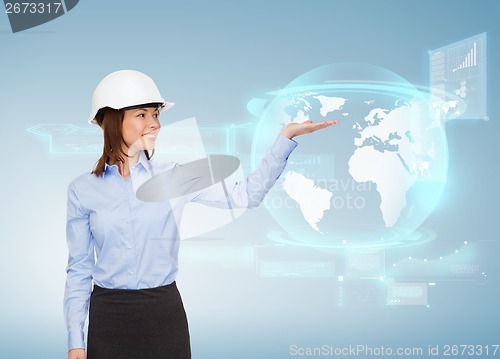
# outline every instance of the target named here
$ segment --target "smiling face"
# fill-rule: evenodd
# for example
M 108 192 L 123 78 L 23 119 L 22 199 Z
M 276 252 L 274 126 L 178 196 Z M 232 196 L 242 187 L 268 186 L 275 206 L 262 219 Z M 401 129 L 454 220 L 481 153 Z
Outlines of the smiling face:
M 147 107 L 143 108 L 139 108 L 124 111 L 124 117 L 122 125 L 122 135 L 126 148 L 124 148 L 124 152 L 130 156 L 134 156 L 141 150 L 150 150 L 154 149 L 156 138 L 161 126 L 159 120 L 159 112 L 158 108 L 152 107 Z

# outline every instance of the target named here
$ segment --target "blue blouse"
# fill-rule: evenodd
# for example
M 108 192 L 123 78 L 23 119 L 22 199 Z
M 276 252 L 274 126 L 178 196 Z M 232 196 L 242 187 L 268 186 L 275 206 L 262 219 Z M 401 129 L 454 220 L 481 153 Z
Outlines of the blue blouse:
M 69 254 L 63 307 L 68 333 L 68 349 L 85 348 L 83 330 L 88 311 L 89 302 L 93 282 L 100 287 L 120 289 L 134 289 L 151 288 L 170 284 L 175 280 L 178 269 L 179 229 L 178 224 L 183 202 L 197 202 L 219 207 L 250 208 L 258 206 L 284 169 L 289 155 L 298 144 L 280 134 L 258 168 L 244 180 L 227 183 L 227 196 L 222 192 L 209 188 L 188 195 L 181 201 L 147 202 L 139 200 L 136 196 L 136 188 L 164 168 L 142 155 L 137 163 L 131 166 L 131 175 L 125 181 L 120 174 L 116 165 L 106 165 L 105 172 L 99 177 L 89 173 L 83 174 L 72 181 L 68 188 L 67 220 L 66 231 Z M 174 168 L 178 164 L 166 164 Z

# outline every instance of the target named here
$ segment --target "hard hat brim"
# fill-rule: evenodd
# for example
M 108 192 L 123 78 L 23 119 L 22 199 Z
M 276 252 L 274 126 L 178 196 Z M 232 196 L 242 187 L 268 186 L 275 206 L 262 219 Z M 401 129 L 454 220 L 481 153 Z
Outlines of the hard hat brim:
M 159 107 L 160 112 L 169 109 L 175 105 L 175 103 L 171 102 L 163 102 L 163 105 Z M 96 120 L 96 116 L 98 111 L 93 111 L 90 115 L 88 121 L 89 124 L 93 124 L 98 125 L 97 121 Z M 130 106 L 122 109 L 128 110 L 126 109 L 138 108 L 145 105 L 151 105 L 149 104 L 140 104 L 132 106 Z

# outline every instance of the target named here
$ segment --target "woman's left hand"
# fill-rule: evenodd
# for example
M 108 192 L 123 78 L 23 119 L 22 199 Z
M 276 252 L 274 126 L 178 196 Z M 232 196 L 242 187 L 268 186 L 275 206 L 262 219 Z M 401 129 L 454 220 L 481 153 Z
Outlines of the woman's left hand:
M 281 132 L 284 136 L 290 139 L 299 135 L 311 133 L 318 130 L 323 129 L 335 124 L 337 124 L 340 122 L 337 120 L 331 120 L 320 122 L 314 122 L 311 120 L 307 120 L 301 123 L 289 123 L 285 126 Z

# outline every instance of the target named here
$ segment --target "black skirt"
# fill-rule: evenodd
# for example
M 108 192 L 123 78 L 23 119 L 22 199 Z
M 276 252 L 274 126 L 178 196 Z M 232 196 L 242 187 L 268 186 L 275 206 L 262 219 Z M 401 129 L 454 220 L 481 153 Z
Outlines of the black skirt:
M 155 288 L 133 290 L 121 289 L 106 289 L 95 285 L 90 298 L 87 352 L 87 359 L 119 359 L 123 358 L 134 359 L 186 359 L 191 358 L 190 342 L 187 319 L 180 295 L 175 283 Z

